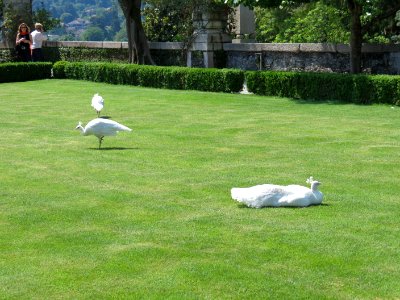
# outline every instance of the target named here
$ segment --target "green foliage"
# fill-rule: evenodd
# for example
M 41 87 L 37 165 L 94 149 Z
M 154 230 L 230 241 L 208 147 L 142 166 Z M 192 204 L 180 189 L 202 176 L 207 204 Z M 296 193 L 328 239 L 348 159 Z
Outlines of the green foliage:
M 313 42 L 328 43 L 346 43 L 349 41 L 350 33 L 349 29 L 346 25 L 346 23 L 349 19 L 348 14 L 336 8 L 319 3 L 312 6 L 305 16 L 300 15 L 299 17 L 293 16 L 294 20 L 294 26 L 282 33 L 282 37 L 278 38 L 277 41 L 280 39 L 286 42 L 311 43 Z
M 60 21 L 63 23 L 68 23 L 74 20 L 74 16 L 70 13 L 63 13 L 60 17 Z
M 259 8 L 255 8 L 256 28 L 256 40 L 259 42 L 266 42 L 264 43 L 274 42 L 279 34 L 285 31 L 285 29 L 289 23 L 288 21 L 291 16 L 289 11 L 285 9 L 275 8 L 267 9 Z
M 102 41 L 106 38 L 102 29 L 96 26 L 90 26 L 92 27 L 88 27 L 86 30 L 85 29 L 81 35 L 81 39 L 85 41 Z
M 11 62 L 15 62 L 19 59 L 17 59 L 17 55 L 15 49 L 15 48 L 11 49 L 0 49 L 0 62 L 4 63 L 6 62 L 10 63 Z
M 52 17 L 50 12 L 44 8 L 43 4 L 39 9 L 33 11 L 32 16 L 33 23 L 37 22 L 42 24 L 44 29 L 44 31 L 48 31 L 56 27 L 60 26 L 60 20 Z
M 16 11 L 11 3 L 10 2 L 7 6 L 3 7 L 1 31 L 2 39 L 10 43 L 10 44 L 14 44 L 15 43 L 15 39 L 18 31 L 18 27 L 21 22 L 21 17 L 19 16 L 17 11 Z M 25 23 L 29 24 L 30 19 L 26 19 Z
M 208 69 L 196 68 L 174 67 L 160 67 L 152 66 L 127 64 L 91 63 L 76 62 L 63 64 L 65 74 L 66 78 L 86 80 L 111 83 L 116 84 L 129 84 L 150 87 L 174 89 L 186 89 L 220 92 L 238 92 L 243 87 L 244 75 L 243 71 L 226 69 Z
M 300 99 L 321 101 L 324 100 L 332 100 L 357 103 L 362 104 L 378 103 L 397 104 L 400 99 L 399 87 L 400 85 L 400 76 L 380 75 L 356 75 L 344 74 L 280 72 L 267 71 L 265 72 L 246 72 L 246 80 L 249 90 L 257 94 L 263 95 L 287 97 Z
M 152 1 L 147 1 L 143 11 L 144 18 L 143 25 L 147 36 L 150 41 L 185 41 L 192 33 L 192 17 L 193 5 L 192 1 L 177 0 L 171 1 L 166 1 L 154 0 Z
M 371 84 L 370 90 L 371 94 L 371 98 L 373 99 L 374 103 L 387 103 L 399 105 L 400 103 L 400 76 L 376 75 L 371 76 L 370 84 Z
M 400 33 L 400 24 L 396 24 L 400 10 L 400 1 L 384 0 L 375 1 L 363 0 L 358 0 L 362 6 L 362 13 L 361 20 L 364 31 L 363 39 L 367 42 L 372 43 L 385 43 L 396 42 L 396 38 Z
M 69 63 L 65 61 L 57 61 L 53 66 L 53 75 L 55 78 L 59 78 L 61 79 L 66 77 L 65 72 L 65 66 Z
M 42 63 L 4 63 L 0 64 L 0 83 L 7 82 L 11 82 L 26 81 L 42 79 L 50 78 L 51 74 L 52 63 L 40 62 Z
M 290 42 L 299 43 L 318 42 L 323 43 L 327 42 L 334 43 L 348 43 L 350 32 L 348 27 L 349 19 L 347 12 L 332 6 L 318 2 L 315 4 L 306 4 L 296 7 L 282 8 L 256 9 L 257 39 L 260 42 Z

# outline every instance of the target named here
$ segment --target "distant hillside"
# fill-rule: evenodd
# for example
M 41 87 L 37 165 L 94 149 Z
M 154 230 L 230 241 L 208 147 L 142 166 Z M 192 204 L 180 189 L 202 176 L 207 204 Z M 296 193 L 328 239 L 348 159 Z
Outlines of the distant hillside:
M 60 28 L 54 29 L 49 32 L 52 39 L 61 40 L 124 40 L 124 30 L 120 31 L 124 26 L 124 19 L 117 0 L 34 0 L 32 4 L 34 11 L 38 9 L 43 8 L 50 12 L 51 16 L 60 20 L 62 25 Z

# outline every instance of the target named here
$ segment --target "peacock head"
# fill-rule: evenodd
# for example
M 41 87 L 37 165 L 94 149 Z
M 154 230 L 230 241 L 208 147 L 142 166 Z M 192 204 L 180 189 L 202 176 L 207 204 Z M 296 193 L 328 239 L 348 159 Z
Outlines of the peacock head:
M 79 130 L 83 131 L 84 127 L 83 129 L 82 124 L 83 123 L 79 122 L 75 129 L 78 130 Z
M 313 180 L 315 179 L 311 176 L 312 177 L 308 178 L 306 182 L 311 185 L 311 189 L 314 190 L 316 190 L 317 189 L 320 184 L 321 186 L 321 182 L 320 182 L 316 180 Z

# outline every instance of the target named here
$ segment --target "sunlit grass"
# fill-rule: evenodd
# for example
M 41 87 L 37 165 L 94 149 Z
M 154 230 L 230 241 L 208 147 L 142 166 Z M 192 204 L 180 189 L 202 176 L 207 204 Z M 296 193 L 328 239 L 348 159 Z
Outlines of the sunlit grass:
M 162 90 L 100 84 L 81 81 L 44 80 L 0 85 L 0 183 L 0 293 L 4 298 L 71 299 L 81 298 L 224 299 L 283 299 L 296 298 L 313 299 L 396 298 L 400 293 L 398 282 L 400 263 L 398 244 L 400 238 L 398 169 L 400 110 L 386 106 L 361 106 L 330 103 L 306 103 L 286 99 L 245 95 Z M 268 208 L 258 210 L 245 208 L 230 199 L 230 188 L 266 183 L 304 185 L 310 174 L 322 182 L 321 190 L 325 195 L 324 205 L 302 209 Z M 100 152 L 95 136 L 84 137 L 74 129 L 79 120 L 85 124 L 97 116 L 89 101 L 95 92 L 104 96 L 106 104 L 103 114 L 133 129 L 131 133 L 123 132 L 116 137 L 106 137 Z

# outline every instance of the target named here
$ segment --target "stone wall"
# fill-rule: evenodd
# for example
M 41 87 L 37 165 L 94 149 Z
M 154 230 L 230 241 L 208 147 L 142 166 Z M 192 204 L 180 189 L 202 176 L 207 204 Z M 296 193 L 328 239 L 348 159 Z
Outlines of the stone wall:
M 348 45 L 334 44 L 265 44 L 259 43 L 237 44 L 233 43 L 224 45 L 224 49 L 227 54 L 227 68 L 239 68 L 245 70 L 258 70 L 311 71 L 336 72 L 340 73 L 350 72 L 350 49 Z M 362 64 L 363 72 L 375 74 L 400 74 L 400 45 L 363 45 Z
M 216 67 L 239 68 L 245 70 L 283 70 L 335 72 L 342 73 L 350 71 L 349 45 L 336 44 L 274 44 L 252 43 L 223 43 L 223 50 L 213 51 Z M 395 45 L 363 45 L 363 72 L 377 74 L 395 74 L 400 75 L 400 44 Z M 177 65 L 184 66 L 187 62 L 187 52 L 183 43 L 170 42 L 166 43 L 157 43 L 151 42 L 149 45 L 153 56 L 158 65 Z M 128 47 L 126 42 L 74 42 L 47 42 L 45 46 L 49 48 L 74 47 L 89 49 L 93 48 L 113 49 L 126 53 L 126 61 L 128 61 L 126 48 Z M 206 65 L 201 50 L 192 51 L 192 66 L 202 67 Z M 104 61 L 111 61 L 113 57 L 104 57 Z M 7 47 L 0 44 L 0 49 Z

